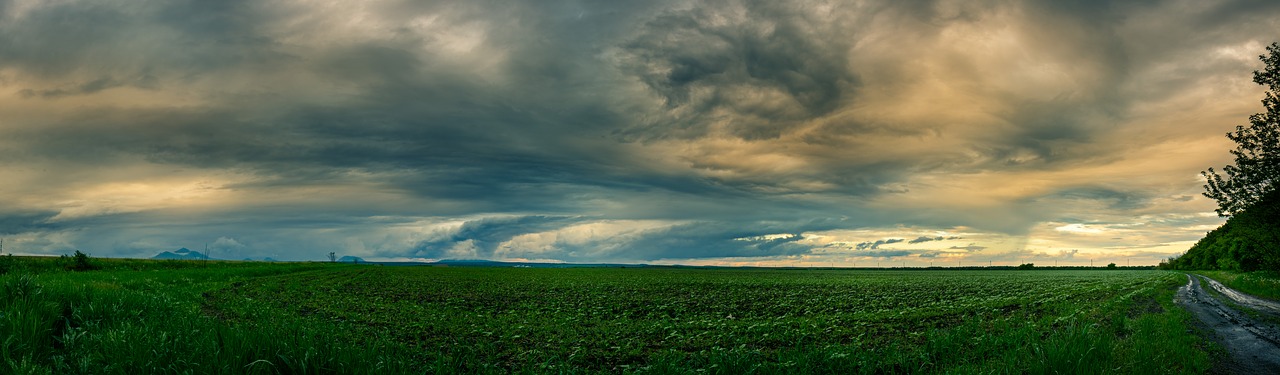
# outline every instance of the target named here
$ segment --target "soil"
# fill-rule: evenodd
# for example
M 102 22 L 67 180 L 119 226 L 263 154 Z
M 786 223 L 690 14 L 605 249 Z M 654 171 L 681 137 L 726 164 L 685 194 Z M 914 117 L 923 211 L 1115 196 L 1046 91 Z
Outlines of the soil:
M 1280 317 L 1280 303 L 1251 296 L 1231 289 L 1217 282 L 1199 275 L 1188 275 L 1189 282 L 1178 290 L 1175 300 L 1203 322 L 1202 326 L 1225 350 L 1228 355 L 1216 364 L 1213 373 L 1230 374 L 1280 374 L 1280 327 L 1274 324 Z M 1252 313 L 1244 313 L 1241 308 L 1248 308 Z

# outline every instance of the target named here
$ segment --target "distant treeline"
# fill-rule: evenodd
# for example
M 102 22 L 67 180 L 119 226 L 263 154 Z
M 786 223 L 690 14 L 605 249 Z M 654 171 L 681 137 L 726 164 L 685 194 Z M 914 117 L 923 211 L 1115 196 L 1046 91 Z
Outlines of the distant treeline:
M 1233 216 L 1222 226 L 1210 232 L 1182 256 L 1170 259 L 1159 266 L 1165 269 L 1192 270 L 1229 270 L 1233 271 L 1280 270 L 1280 189 L 1270 193 L 1259 203 Z
M 273 262 L 241 261 L 229 261 L 217 260 L 209 261 L 188 259 L 184 260 L 156 259 L 97 258 L 77 250 L 74 254 L 58 256 L 32 256 L 0 255 L 0 275 L 11 274 L 35 274 L 68 271 L 156 271 L 200 268 L 204 269 L 217 268 L 259 268 Z M 349 263 L 335 265 L 325 262 L 291 262 L 291 264 L 301 264 L 339 266 L 349 266 Z

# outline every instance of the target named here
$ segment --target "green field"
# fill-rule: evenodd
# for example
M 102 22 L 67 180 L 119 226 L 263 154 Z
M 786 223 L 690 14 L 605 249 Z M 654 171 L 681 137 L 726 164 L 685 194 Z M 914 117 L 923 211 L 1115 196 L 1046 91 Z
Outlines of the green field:
M 1186 281 L 1183 274 L 1163 271 L 909 271 L 641 268 L 447 268 L 301 264 L 213 263 L 202 266 L 176 262 L 155 262 L 83 272 L 12 270 L 0 278 L 6 294 L 0 318 L 0 373 L 625 373 L 1201 373 L 1210 366 L 1204 343 L 1188 329 L 1190 316 L 1172 304 L 1172 290 Z

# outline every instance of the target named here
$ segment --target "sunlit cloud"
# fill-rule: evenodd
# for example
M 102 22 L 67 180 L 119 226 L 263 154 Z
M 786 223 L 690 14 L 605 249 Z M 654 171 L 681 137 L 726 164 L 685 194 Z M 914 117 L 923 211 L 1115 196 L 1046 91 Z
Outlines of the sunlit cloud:
M 78 248 L 100 256 L 146 257 L 161 251 L 209 246 L 233 258 L 322 259 L 329 251 L 379 260 L 463 258 L 741 265 L 987 264 L 1117 258 L 1148 265 L 1181 251 L 1220 223 L 1197 172 L 1229 161 L 1227 132 L 1261 107 L 1250 74 L 1276 30 L 1280 4 L 1243 1 L 1142 3 L 810 1 L 780 3 L 751 1 L 493 4 L 282 0 L 258 2 L 11 1 L 0 6 L 0 175 L 0 231 L 9 252 L 58 255 Z
M 1065 232 L 1083 234 L 1099 234 L 1104 232 L 1104 230 L 1099 228 L 1092 227 L 1082 224 L 1069 224 L 1053 228 L 1056 230 L 1061 232 Z

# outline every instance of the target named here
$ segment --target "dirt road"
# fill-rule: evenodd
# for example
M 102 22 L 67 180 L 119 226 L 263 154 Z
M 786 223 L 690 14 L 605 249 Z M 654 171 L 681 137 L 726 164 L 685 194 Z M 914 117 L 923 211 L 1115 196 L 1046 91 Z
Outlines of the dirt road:
M 1280 322 L 1280 304 L 1240 293 L 1217 282 L 1199 275 L 1188 275 L 1189 282 L 1178 291 L 1175 301 L 1186 308 L 1204 323 L 1204 327 L 1213 332 L 1229 354 L 1229 358 L 1214 369 L 1214 373 L 1237 374 L 1280 374 L 1280 327 L 1274 322 Z M 1240 307 L 1252 310 L 1254 314 L 1246 314 Z

